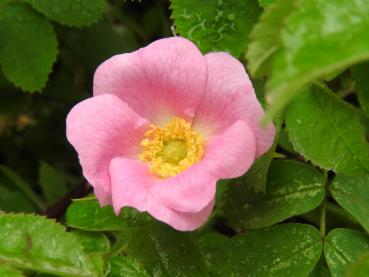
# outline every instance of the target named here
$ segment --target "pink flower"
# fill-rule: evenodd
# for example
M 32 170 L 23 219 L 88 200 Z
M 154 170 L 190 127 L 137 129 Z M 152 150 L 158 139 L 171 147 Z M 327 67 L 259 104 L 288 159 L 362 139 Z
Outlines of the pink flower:
M 146 211 L 157 219 L 166 223 L 179 230 L 194 230 L 204 223 L 213 209 L 217 180 L 241 176 L 247 171 L 256 159 L 270 148 L 275 134 L 274 125 L 264 129 L 259 126 L 263 111 L 255 95 L 251 82 L 241 63 L 228 54 L 223 52 L 211 53 L 203 56 L 194 44 L 184 38 L 174 37 L 158 40 L 132 53 L 116 55 L 99 66 L 94 77 L 94 96 L 79 103 L 71 110 L 67 118 L 67 137 L 78 153 L 84 176 L 92 186 L 101 205 L 112 204 L 117 215 L 124 206 L 134 207 L 140 211 Z

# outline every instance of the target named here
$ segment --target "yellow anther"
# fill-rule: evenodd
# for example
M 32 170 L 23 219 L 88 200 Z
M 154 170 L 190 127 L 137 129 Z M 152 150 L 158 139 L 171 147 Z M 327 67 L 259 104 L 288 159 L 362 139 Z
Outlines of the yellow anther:
M 154 131 L 151 129 L 147 131 L 146 131 L 144 135 L 147 137 L 151 136 L 152 135 Z
M 145 139 L 141 141 L 140 145 L 144 147 L 149 145 L 150 143 L 149 139 Z
M 139 159 L 150 163 L 150 168 L 153 173 L 161 178 L 165 178 L 176 175 L 201 160 L 204 154 L 204 139 L 199 134 L 192 130 L 191 126 L 192 125 L 181 118 L 175 117 L 162 127 L 155 125 L 150 125 L 150 129 L 145 132 L 145 138 L 140 142 L 143 149 Z

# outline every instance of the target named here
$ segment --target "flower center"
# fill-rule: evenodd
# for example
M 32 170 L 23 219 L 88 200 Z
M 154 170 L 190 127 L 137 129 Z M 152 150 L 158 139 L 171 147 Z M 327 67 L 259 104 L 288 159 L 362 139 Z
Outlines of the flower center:
M 184 159 L 187 155 L 187 148 L 186 144 L 182 141 L 178 140 L 175 140 L 171 141 L 165 145 L 164 146 L 162 152 L 164 159 L 172 163 L 177 163 Z
M 150 163 L 151 172 L 160 177 L 165 178 L 176 175 L 201 160 L 204 154 L 204 138 L 191 129 L 191 124 L 181 118 L 175 117 L 162 127 L 155 125 L 150 125 L 150 129 L 145 134 L 145 138 L 141 141 L 142 151 L 139 157 L 142 160 Z

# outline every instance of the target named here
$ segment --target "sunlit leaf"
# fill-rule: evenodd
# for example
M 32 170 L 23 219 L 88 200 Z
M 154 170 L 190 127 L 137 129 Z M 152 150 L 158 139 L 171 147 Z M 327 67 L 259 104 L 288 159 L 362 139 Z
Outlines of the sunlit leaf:
M 26 276 L 19 271 L 14 268 L 11 268 L 11 267 L 4 264 L 0 264 L 0 276 L 13 277 L 21 277 Z
M 269 101 L 271 105 L 266 118 L 270 119 L 293 98 L 298 90 L 308 83 L 336 71 L 341 70 L 359 62 L 369 60 L 369 37 L 367 33 L 369 22 L 369 2 L 365 0 L 348 1 L 344 0 L 302 0 L 297 2 L 296 6 L 292 12 L 285 20 L 280 38 L 281 46 L 273 59 L 271 77 L 267 85 Z
M 126 228 L 135 226 L 142 220 L 146 217 L 135 210 L 131 208 L 123 208 L 121 212 L 120 216 L 116 216 L 111 206 L 108 206 L 101 208 L 100 205 L 96 199 L 80 199 L 73 202 L 69 207 L 66 213 L 66 222 L 68 226 L 79 229 L 91 231 L 107 231 L 120 230 Z
M 23 269 L 48 273 L 60 276 L 91 277 L 98 276 L 95 266 L 89 256 L 84 253 L 81 245 L 73 235 L 66 232 L 63 226 L 45 218 L 32 215 L 11 215 L 2 214 L 0 217 L 0 260 L 15 267 Z
M 294 7 L 295 1 L 291 0 L 280 0 L 268 7 L 268 9 L 261 15 L 260 19 L 253 29 L 250 35 L 251 40 L 246 56 L 248 62 L 247 66 L 251 74 L 258 76 L 265 74 L 270 70 L 271 57 L 280 47 L 280 34 L 281 30 L 284 26 L 285 18 L 293 11 Z M 262 1 L 259 1 L 263 7 L 265 7 L 274 1 L 272 0 L 266 0 Z
M 180 35 L 194 41 L 201 50 L 206 53 L 212 51 L 226 51 L 235 56 L 237 58 L 246 47 L 248 42 L 248 36 L 261 11 L 256 0 L 245 0 L 241 1 L 233 0 L 229 1 L 219 0 L 171 0 L 172 16 L 174 19 L 176 30 Z
M 84 249 L 85 252 L 92 253 L 107 253 L 110 251 L 111 247 L 109 239 L 101 232 L 90 232 L 79 230 L 73 230 L 72 233 L 82 245 Z
M 362 233 L 349 229 L 335 229 L 328 234 L 325 240 L 324 247 L 324 252 L 328 266 L 333 277 L 338 277 L 345 276 L 346 271 L 353 263 L 357 261 L 359 257 L 367 251 L 369 251 L 369 237 Z
M 307 159 L 322 168 L 340 173 L 353 175 L 358 174 L 364 174 L 369 172 L 369 145 L 366 141 L 365 136 L 365 130 L 360 122 L 358 114 L 354 108 L 340 99 L 329 90 L 321 86 L 314 85 L 301 91 L 300 93 L 288 107 L 286 115 L 286 126 L 289 137 L 296 151 L 300 153 Z

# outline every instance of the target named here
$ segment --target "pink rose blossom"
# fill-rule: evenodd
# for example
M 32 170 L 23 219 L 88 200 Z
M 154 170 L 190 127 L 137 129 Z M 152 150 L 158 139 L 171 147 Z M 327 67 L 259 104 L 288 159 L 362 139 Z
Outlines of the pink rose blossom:
M 219 52 L 202 55 L 196 46 L 188 40 L 178 37 L 160 39 L 132 53 L 117 55 L 109 59 L 99 66 L 94 77 L 94 96 L 79 103 L 71 110 L 67 118 L 67 137 L 78 153 L 84 176 L 93 187 L 98 200 L 102 206 L 112 204 L 117 215 L 124 206 L 134 207 L 140 211 L 146 211 L 159 220 L 165 222 L 178 230 L 194 230 L 204 223 L 213 209 L 217 180 L 237 177 L 243 175 L 258 157 L 269 149 L 274 138 L 275 130 L 272 124 L 265 130 L 258 125 L 264 113 L 255 95 L 251 82 L 241 63 L 227 53 Z

